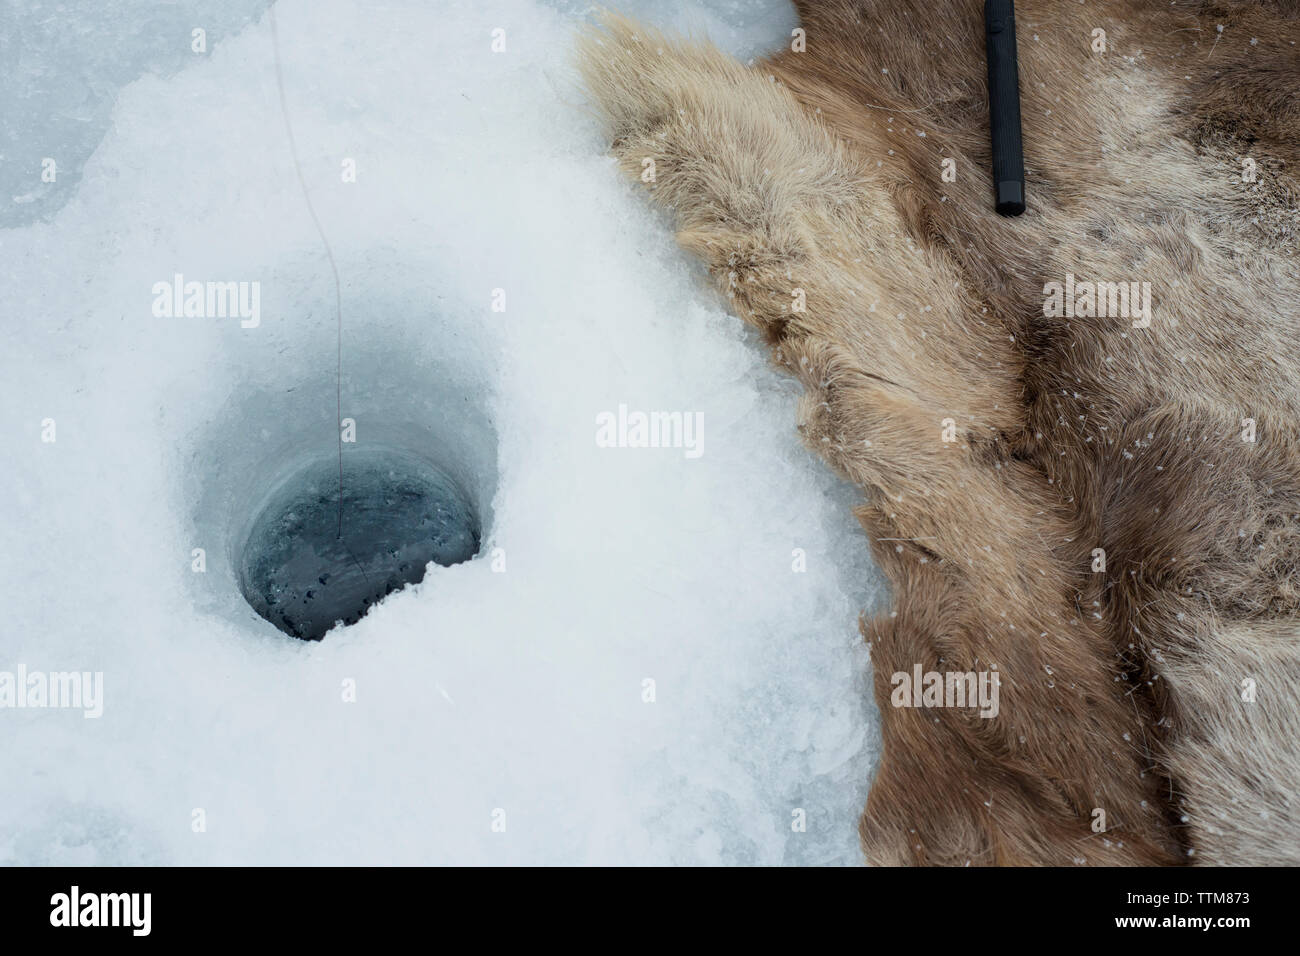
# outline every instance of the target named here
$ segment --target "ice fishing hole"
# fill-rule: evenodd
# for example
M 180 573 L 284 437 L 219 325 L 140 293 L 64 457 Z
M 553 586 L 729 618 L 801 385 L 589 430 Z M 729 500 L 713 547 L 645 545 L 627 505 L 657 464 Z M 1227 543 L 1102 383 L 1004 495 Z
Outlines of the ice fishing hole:
M 336 623 L 353 624 L 386 595 L 423 579 L 430 562 L 445 567 L 469 560 L 480 550 L 481 524 L 466 492 L 448 473 L 432 462 L 397 451 L 348 451 L 342 465 L 342 535 L 339 520 L 339 460 L 324 458 L 290 475 L 268 494 L 242 548 L 239 581 L 245 599 L 256 612 L 284 633 L 306 640 L 320 640 Z

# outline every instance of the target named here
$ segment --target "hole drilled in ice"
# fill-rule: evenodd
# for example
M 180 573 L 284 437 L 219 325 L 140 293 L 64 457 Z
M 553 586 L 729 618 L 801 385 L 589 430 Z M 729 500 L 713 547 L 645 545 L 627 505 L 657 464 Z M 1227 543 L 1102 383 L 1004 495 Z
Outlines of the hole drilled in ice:
M 273 491 L 255 520 L 242 552 L 240 583 L 244 596 L 257 613 L 285 633 L 306 640 L 318 640 L 338 622 L 353 624 L 386 595 L 423 579 L 429 561 L 447 567 L 473 558 L 480 545 L 480 524 L 465 492 L 451 476 L 429 462 L 399 453 L 356 451 L 346 454 L 343 467 L 342 536 L 339 532 L 338 461 L 319 461 L 289 478 Z

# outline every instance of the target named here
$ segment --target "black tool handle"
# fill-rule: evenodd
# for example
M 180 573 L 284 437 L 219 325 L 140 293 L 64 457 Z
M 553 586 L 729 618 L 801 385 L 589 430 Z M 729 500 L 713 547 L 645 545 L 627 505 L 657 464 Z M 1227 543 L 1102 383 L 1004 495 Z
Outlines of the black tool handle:
M 1019 215 L 1025 211 L 1025 188 L 1017 54 L 1013 0 L 985 0 L 986 47 L 988 68 L 989 109 L 992 147 L 992 159 L 997 213 L 1009 216 Z

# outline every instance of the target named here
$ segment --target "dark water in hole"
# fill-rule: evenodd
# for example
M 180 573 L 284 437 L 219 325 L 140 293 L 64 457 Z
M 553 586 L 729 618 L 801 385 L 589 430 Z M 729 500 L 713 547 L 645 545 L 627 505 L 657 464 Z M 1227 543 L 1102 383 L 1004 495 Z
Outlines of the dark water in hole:
M 241 587 L 248 602 L 262 617 L 293 637 L 318 641 L 338 620 L 352 625 L 383 597 L 423 578 L 429 561 L 446 567 L 472 558 L 480 546 L 480 524 L 464 492 L 450 476 L 426 462 L 402 456 L 373 454 L 362 459 L 356 451 L 345 457 L 343 480 L 343 536 L 338 536 L 338 462 L 321 462 L 279 487 L 254 523 L 242 556 Z

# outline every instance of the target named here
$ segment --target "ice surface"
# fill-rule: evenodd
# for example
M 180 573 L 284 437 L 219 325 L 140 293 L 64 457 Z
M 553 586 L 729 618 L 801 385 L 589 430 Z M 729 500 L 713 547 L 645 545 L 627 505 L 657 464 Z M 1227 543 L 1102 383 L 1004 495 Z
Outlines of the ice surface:
M 276 481 L 337 447 L 334 279 L 292 165 L 267 13 L 193 56 L 187 30 L 177 37 L 186 65 L 169 76 L 148 67 L 159 31 L 103 32 L 130 71 L 89 63 L 37 26 L 43 4 L 14 4 L 27 38 L 19 80 L 37 94 L 73 71 L 115 105 L 80 174 L 43 185 L 31 167 L 5 188 L 51 194 L 51 219 L 0 231 L 7 346 L 0 354 L 4 459 L 0 466 L 0 573 L 10 600 L 0 632 L 0 670 L 103 671 L 104 716 L 86 720 L 78 710 L 0 709 L 0 863 L 790 863 L 859 861 L 855 829 L 878 745 L 857 618 L 881 592 L 849 508 L 854 499 L 796 439 L 793 383 L 777 376 L 638 190 L 618 176 L 572 75 L 572 30 L 589 8 L 564 2 L 363 2 L 283 0 L 275 5 L 285 96 L 305 180 L 340 273 L 344 415 L 356 419 L 358 455 L 370 444 L 447 460 L 483 523 L 481 554 L 389 597 L 361 621 L 314 644 L 292 640 L 254 613 L 238 592 L 239 546 Z M 719 3 L 686 13 L 646 2 L 628 9 L 712 35 L 742 57 L 789 36 L 788 5 Z M 702 456 L 674 448 L 597 447 L 595 418 L 620 407 L 702 414 Z M 260 321 L 154 315 L 156 283 L 187 280 L 260 282 Z M 14 120 L 32 155 L 73 154 L 94 137 L 26 113 Z M 138 4 L 61 3 L 72 23 L 109 25 Z M 506 52 L 491 52 L 495 28 L 505 30 Z
M 109 127 L 114 98 L 120 86 L 148 72 L 167 76 L 193 60 L 194 29 L 201 29 L 208 48 L 269 6 L 269 0 L 77 0 L 8 0 L 0 6 L 0 155 L 0 227 L 20 225 L 51 217 L 75 190 L 83 165 Z M 42 162 L 52 158 L 57 176 L 52 184 L 41 180 Z

